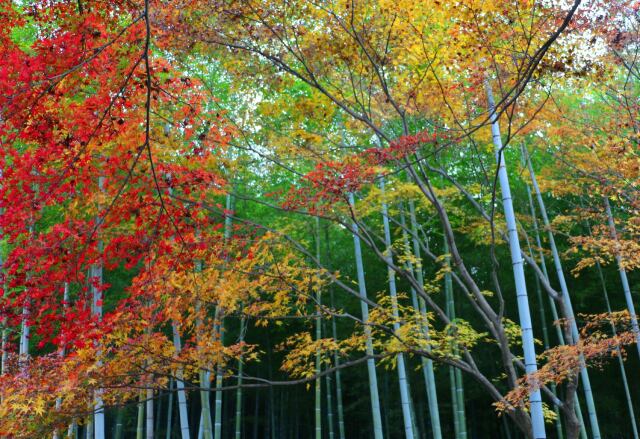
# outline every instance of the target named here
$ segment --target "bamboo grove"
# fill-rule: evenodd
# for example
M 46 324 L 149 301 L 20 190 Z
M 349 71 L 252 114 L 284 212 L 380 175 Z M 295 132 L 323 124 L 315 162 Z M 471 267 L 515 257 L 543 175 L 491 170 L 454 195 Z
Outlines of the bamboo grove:
M 0 5 L 0 271 L 0 437 L 61 439 L 426 438 L 638 438 L 640 334 L 636 311 L 640 262 L 640 3 L 634 0 L 326 0 L 1 0 Z

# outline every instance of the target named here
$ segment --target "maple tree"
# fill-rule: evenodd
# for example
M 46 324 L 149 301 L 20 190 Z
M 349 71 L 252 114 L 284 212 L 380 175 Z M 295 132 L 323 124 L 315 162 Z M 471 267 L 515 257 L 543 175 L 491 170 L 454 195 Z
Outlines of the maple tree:
M 227 1 L 5 2 L 0 3 L 0 149 L 0 228 L 2 236 L 0 435 L 4 437 L 141 437 L 275 437 L 393 437 L 395 429 L 406 437 L 456 437 L 521 434 L 527 437 L 607 437 L 609 431 L 638 437 L 633 404 L 633 375 L 626 376 L 625 364 L 639 360 L 627 352 L 640 338 L 633 300 L 639 260 L 637 2 L 433 1 Z M 604 396 L 619 380 L 607 366 L 611 357 L 620 363 L 628 412 L 608 407 Z M 605 295 L 588 279 L 596 268 Z

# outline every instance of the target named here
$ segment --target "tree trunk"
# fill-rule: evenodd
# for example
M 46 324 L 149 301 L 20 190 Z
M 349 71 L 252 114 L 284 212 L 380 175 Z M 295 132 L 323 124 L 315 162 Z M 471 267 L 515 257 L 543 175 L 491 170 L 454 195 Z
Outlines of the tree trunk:
M 537 372 L 537 365 L 532 324 L 520 245 L 517 232 L 516 223 L 503 149 L 493 95 L 488 80 L 486 83 L 493 140 L 498 166 L 498 176 L 502 193 L 502 202 L 507 225 L 511 258 L 515 283 L 520 324 L 522 331 L 522 340 L 526 374 L 533 374 Z M 533 439 L 545 439 L 546 435 L 542 401 L 540 390 L 531 390 L 529 396 Z

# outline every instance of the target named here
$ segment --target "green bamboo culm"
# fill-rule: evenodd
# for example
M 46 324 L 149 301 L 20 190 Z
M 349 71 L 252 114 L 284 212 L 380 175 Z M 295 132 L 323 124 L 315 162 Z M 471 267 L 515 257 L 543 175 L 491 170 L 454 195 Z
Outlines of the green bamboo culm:
M 369 358 L 367 360 L 367 368 L 369 384 L 369 391 L 372 414 L 372 418 L 374 439 L 383 439 L 384 435 L 383 432 L 378 383 L 375 363 L 373 345 L 371 332 L 371 328 L 367 325 L 369 318 L 369 309 L 365 276 L 361 245 L 359 234 L 358 224 L 354 221 L 352 224 L 352 235 L 354 243 L 354 252 L 355 256 L 358 287 L 360 298 L 362 321 L 364 322 L 365 344 L 366 353 Z M 348 197 L 350 208 L 355 209 L 355 202 L 353 193 L 349 193 Z
M 122 439 L 123 435 L 123 429 L 124 411 L 124 407 L 119 407 L 117 411 L 116 420 L 116 424 L 114 434 L 114 439 Z
M 436 389 L 434 369 L 432 360 L 423 356 L 421 360 L 426 389 L 427 399 L 432 430 L 433 439 L 442 439 L 442 435 L 437 393 Z M 409 213 L 412 242 L 412 247 L 410 247 L 408 240 L 404 216 L 404 212 L 401 211 L 401 219 L 403 227 L 403 235 L 405 242 L 405 246 L 408 252 L 413 250 L 413 255 L 418 264 L 415 268 L 409 260 L 408 267 L 410 272 L 415 272 L 417 282 L 420 286 L 424 286 L 424 279 L 420 246 L 418 239 L 418 229 L 414 202 L 410 199 L 409 204 Z M 423 297 L 418 297 L 414 288 L 411 288 L 411 295 L 414 308 L 419 311 L 422 317 L 422 329 L 427 342 L 426 347 L 427 352 L 432 351 L 429 342 L 430 338 L 429 333 L 429 323 L 427 317 L 427 312 L 426 303 Z
M 209 397 L 210 381 L 209 372 L 202 369 L 198 373 L 201 390 L 200 391 L 201 412 L 198 437 L 204 439 L 213 439 L 213 438 L 210 403 Z M 195 273 L 202 273 L 202 261 L 198 260 L 195 263 Z M 201 332 L 203 324 L 202 319 L 198 318 L 196 322 L 196 331 Z M 201 311 L 201 304 L 198 300 L 196 303 L 196 315 Z
M 562 265 L 550 224 L 546 209 L 535 175 L 531 161 L 527 153 L 526 148 L 521 149 L 526 160 L 529 172 L 544 225 L 547 230 L 549 242 L 552 252 L 553 260 L 561 290 L 566 316 L 569 320 L 572 338 L 572 344 L 577 344 L 579 341 L 579 334 L 571 299 L 566 282 Z M 592 434 L 594 439 L 600 439 L 601 435 L 596 410 L 594 398 L 591 386 L 589 374 L 584 362 L 584 358 L 581 357 L 582 366 L 580 371 L 581 383 L 585 398 Z
M 466 416 L 464 398 L 464 386 L 462 376 L 460 369 L 450 366 L 450 380 L 452 399 L 452 406 L 454 413 L 454 428 L 456 439 L 467 439 Z M 449 320 L 455 324 L 456 315 L 455 310 L 455 298 L 454 300 L 452 277 L 450 272 L 451 268 L 448 243 L 446 235 L 444 239 L 445 264 L 447 268 L 444 279 L 445 287 L 445 291 L 446 309 Z M 459 356 L 458 346 L 454 343 L 452 348 L 455 358 Z
M 322 415 L 321 406 L 322 402 L 321 395 L 321 379 L 319 375 L 321 372 L 321 353 L 319 349 L 316 353 L 315 368 L 315 372 L 317 377 L 315 380 L 315 439 L 322 439 Z M 321 298 L 319 290 L 316 294 L 317 310 L 318 315 L 316 318 L 316 340 L 321 340 L 321 308 Z M 316 258 L 319 263 L 320 260 L 320 222 L 318 217 L 316 217 Z
M 242 439 L 242 396 L 243 398 L 242 388 L 244 368 L 244 363 L 242 354 L 242 350 L 238 362 L 238 371 L 236 395 L 235 431 L 234 439 Z M 240 322 L 240 333 L 239 340 L 241 344 L 244 340 L 246 328 L 246 320 L 244 316 L 242 316 Z M 242 306 L 240 311 L 242 315 Z
M 537 219 L 536 212 L 531 196 L 529 196 L 530 210 L 533 222 L 535 238 L 538 249 L 538 256 L 545 281 L 549 282 L 549 276 L 546 265 Z M 588 439 L 587 437 L 581 406 L 577 397 L 574 402 L 576 415 L 580 426 L 580 439 Z M 555 300 L 549 295 L 549 302 L 552 320 L 555 322 L 559 322 L 559 316 Z M 554 326 L 558 343 L 562 346 L 566 345 L 561 325 L 555 324 Z M 523 154 L 522 160 L 526 167 L 526 159 Z M 559 438 L 563 438 L 562 429 L 558 435 Z M 558 425 L 556 422 L 556 430 L 558 430 Z
M 535 289 L 539 312 L 539 316 L 543 337 L 543 345 L 546 352 L 550 349 L 550 339 L 547 324 L 546 314 L 539 277 L 535 276 Z M 539 248 L 539 255 L 544 265 L 544 256 L 541 250 L 541 245 L 535 207 L 533 201 L 529 185 L 525 183 L 529 206 L 530 213 L 533 223 L 534 231 Z M 559 407 L 555 404 L 553 408 L 556 416 L 554 424 L 556 428 L 556 434 L 558 439 L 564 439 L 564 435 Z M 530 257 L 535 260 L 534 252 L 527 237 L 527 243 Z M 550 387 L 553 394 L 557 394 L 556 384 L 551 382 Z M 523 164 L 526 166 L 526 161 L 524 153 L 522 157 Z M 546 264 L 543 271 L 546 275 Z M 555 303 L 552 304 L 555 308 Z
M 638 427 L 636 422 L 632 399 L 622 353 L 618 345 L 616 349 L 617 358 L 622 380 L 628 412 L 632 428 L 634 439 L 639 439 Z M 600 263 L 596 260 L 596 266 L 603 293 L 608 314 L 611 315 L 612 312 L 603 272 Z M 617 336 L 617 329 L 615 324 L 611 320 L 610 325 L 613 337 Z
M 327 423 L 329 439 L 335 439 L 334 421 L 333 402 L 333 385 L 332 374 L 325 376 L 326 399 L 327 409 Z M 323 324 L 323 328 L 326 334 L 326 326 Z
M 491 126 L 492 138 L 497 166 L 497 173 L 501 194 L 502 205 L 506 223 L 512 269 L 516 292 L 516 302 L 518 310 L 525 369 L 527 374 L 534 374 L 538 371 L 532 322 L 522 255 L 517 229 L 515 213 L 500 130 L 495 102 L 490 83 L 487 77 L 485 83 Z M 541 389 L 531 389 L 529 393 L 529 411 L 533 436 L 537 439 L 547 439 Z
M 223 394 L 221 389 L 223 385 L 223 372 L 219 364 L 216 368 L 216 372 L 215 387 L 216 385 L 214 408 L 214 439 L 222 439 L 222 416 Z M 233 209 L 233 197 L 229 192 L 226 196 L 226 209 L 224 224 L 224 239 L 225 245 L 228 245 L 232 234 L 232 218 L 230 213 Z M 219 338 L 222 345 L 224 342 L 224 317 L 220 308 L 217 308 L 215 316 L 216 324 L 215 332 Z
M 384 238 L 385 248 L 385 261 L 387 265 L 389 292 L 391 298 L 392 312 L 394 320 L 394 333 L 400 330 L 398 305 L 397 300 L 397 292 L 395 272 L 391 266 L 393 265 L 392 244 L 388 207 L 387 203 L 383 201 L 381 205 L 381 210 L 383 221 Z M 406 439 L 413 439 L 416 435 L 414 428 L 411 412 L 411 407 L 409 386 L 407 380 L 407 375 L 404 354 L 399 352 L 396 357 L 398 380 L 400 391 L 400 398 L 403 418 L 404 430 Z M 379 184 L 381 195 L 384 201 L 385 187 L 385 182 L 384 178 L 380 178 Z
M 173 392 L 174 382 L 173 378 L 170 378 L 168 389 L 169 393 L 168 398 L 167 416 L 166 435 L 166 439 L 172 439 L 173 415 L 173 405 L 174 394 Z
M 145 406 L 143 401 L 144 399 L 144 392 L 140 392 L 139 397 L 137 416 L 136 433 L 136 439 L 143 439 L 144 435 L 144 414 Z
M 336 399 L 338 423 L 338 431 L 339 439 L 345 439 L 344 413 L 342 391 L 342 384 L 341 373 L 339 368 L 340 364 L 340 359 L 337 352 L 333 352 L 333 357 L 334 367 L 336 367 L 335 375 L 336 389 Z M 325 237 L 326 261 L 325 263 L 328 269 L 331 270 L 331 248 L 328 224 L 324 227 Z M 335 341 L 338 341 L 336 320 L 334 316 L 331 316 L 331 322 L 332 336 Z M 334 309 L 334 293 L 333 288 L 329 285 L 330 303 L 331 308 Z

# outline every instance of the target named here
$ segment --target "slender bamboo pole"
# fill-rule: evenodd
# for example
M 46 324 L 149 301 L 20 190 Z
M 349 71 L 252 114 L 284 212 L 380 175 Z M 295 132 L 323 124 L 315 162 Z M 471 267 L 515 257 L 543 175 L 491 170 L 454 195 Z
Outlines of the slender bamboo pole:
M 450 367 L 450 380 L 452 383 L 452 398 L 454 411 L 454 427 L 456 434 L 456 439 L 467 439 L 467 434 L 466 415 L 464 395 L 464 385 L 461 371 L 458 368 Z M 448 241 L 445 236 L 444 242 L 445 264 L 449 269 L 445 274 L 444 282 L 445 284 L 445 295 L 447 314 L 450 321 L 455 322 L 456 317 L 452 278 L 449 270 L 451 265 L 450 260 Z M 453 353 L 455 357 L 459 356 L 458 344 L 454 342 L 453 347 Z
M 336 383 L 336 392 L 338 424 L 338 431 L 339 439 L 345 439 L 344 411 L 343 408 L 342 383 L 340 369 L 337 369 L 335 373 Z M 329 228 L 327 225 L 324 229 L 325 233 L 326 253 L 326 265 L 331 270 L 331 243 L 329 237 Z M 336 320 L 334 316 L 331 316 L 331 326 L 333 339 L 337 341 L 337 333 Z M 331 308 L 334 309 L 334 290 L 329 285 L 330 301 Z M 339 368 L 340 363 L 340 359 L 337 352 L 334 352 L 333 358 L 335 367 Z
M 85 427 L 85 435 L 86 439 L 94 439 L 94 427 L 93 418 L 90 414 L 87 419 Z
M 635 417 L 632 399 L 625 367 L 622 354 L 620 347 L 616 347 L 617 357 L 624 389 L 628 412 L 632 428 L 634 439 L 639 439 L 638 429 Z M 600 263 L 596 260 L 596 266 L 603 293 L 608 314 L 611 315 L 612 311 L 604 277 Z M 613 336 L 617 336 L 617 329 L 613 321 L 610 324 Z
M 30 313 L 30 302 L 28 297 L 24 304 L 22 309 L 21 328 L 19 344 L 19 354 L 20 362 L 26 362 L 29 356 L 30 327 L 28 321 Z M 29 228 L 29 232 L 33 235 L 33 227 L 32 224 Z
M 345 430 L 344 415 L 343 402 L 342 385 L 341 374 L 340 369 L 337 369 L 335 373 L 336 379 L 336 394 L 337 404 L 338 426 L 338 431 L 339 439 L 345 439 Z M 335 320 L 336 319 L 332 318 L 332 331 L 334 340 L 337 340 L 337 330 Z M 334 364 L 336 368 L 340 367 L 340 360 L 338 354 L 334 352 Z M 331 290 L 331 305 L 333 309 L 333 293 Z
M 119 407 L 117 412 L 115 430 L 114 435 L 114 439 L 122 439 L 123 435 L 123 425 L 124 413 L 124 409 L 123 407 Z
M 383 201 L 381 206 L 383 221 L 385 247 L 389 288 L 392 304 L 392 314 L 394 318 L 394 331 L 397 332 L 401 329 L 397 321 L 399 317 L 398 308 L 395 272 L 391 267 L 393 262 L 391 234 L 389 222 L 387 202 Z M 410 394 L 407 379 L 406 368 L 403 354 L 398 352 L 396 359 L 398 378 L 400 390 L 400 395 L 404 426 L 405 436 L 408 439 L 413 439 L 415 435 L 413 429 L 410 402 Z M 385 183 L 384 178 L 380 178 L 380 189 L 383 199 L 385 192 Z
M 202 390 L 200 391 L 201 413 L 200 418 L 198 439 L 213 439 L 212 423 L 209 393 L 210 383 L 210 376 L 208 371 L 201 369 L 199 372 L 199 380 Z M 197 337 L 201 337 L 203 322 L 201 317 L 198 317 L 196 324 Z M 195 272 L 198 273 L 202 272 L 202 261 L 198 260 L 195 263 Z M 199 314 L 202 306 L 198 299 L 196 302 L 196 314 Z
M 533 214 L 532 216 L 536 241 L 542 270 L 545 279 L 549 283 L 549 275 L 547 269 L 540 236 L 538 224 L 532 200 L 530 196 L 530 209 L 532 209 Z M 580 439 L 588 439 L 579 399 L 576 396 L 575 401 L 575 410 L 580 426 Z M 559 317 L 555 300 L 549 296 L 549 301 L 553 322 L 559 322 Z M 559 323 L 554 323 L 557 338 L 560 345 L 564 346 L 565 342 L 564 335 L 561 327 Z
M 92 306 L 93 314 L 100 319 L 102 318 L 103 309 L 102 304 L 103 298 L 101 286 L 103 279 L 103 267 L 101 261 L 91 266 L 91 273 L 93 280 L 91 287 L 92 295 Z M 105 411 L 100 388 L 95 393 L 95 408 L 94 417 L 95 439 L 105 439 Z M 98 182 L 99 190 L 104 193 L 105 176 L 100 176 Z M 98 242 L 98 251 L 101 255 L 104 243 L 100 239 Z M 102 218 L 98 215 L 96 228 L 102 224 Z M 102 363 L 98 362 L 99 366 Z
M 329 439 L 335 439 L 334 419 L 333 402 L 333 384 L 332 375 L 327 375 L 325 378 L 326 398 L 327 414 L 327 423 L 328 429 Z M 323 325 L 325 331 L 326 333 L 326 327 L 327 326 Z
M 548 331 L 546 315 L 539 277 L 535 277 L 536 295 L 539 311 L 539 315 L 543 336 L 543 344 L 545 351 L 550 350 L 550 339 Z M 547 276 L 546 266 L 542 252 L 541 244 L 535 207 L 533 201 L 529 185 L 525 183 L 527 194 L 530 212 L 533 221 L 534 231 L 538 245 L 540 258 L 543 265 L 544 275 Z M 563 439 L 564 435 L 559 407 L 554 404 L 554 411 L 556 415 L 555 426 L 558 439 Z M 527 243 L 530 256 L 534 259 L 534 253 L 529 241 L 527 239 Z M 553 394 L 556 395 L 557 391 L 555 383 L 551 383 L 550 387 Z M 525 156 L 523 151 L 523 162 L 525 162 Z M 555 308 L 555 302 L 551 299 L 554 306 Z M 584 430 L 583 424 L 581 429 Z M 557 310 L 555 314 L 557 315 Z
M 211 417 L 211 411 L 209 397 L 209 390 L 210 386 L 209 381 L 210 380 L 209 373 L 205 371 L 199 371 L 199 377 L 200 383 L 204 390 L 200 391 L 201 405 L 202 407 L 200 417 L 198 439 L 212 439 L 213 437 Z
M 616 347 L 617 358 L 623 384 L 628 413 L 632 427 L 634 439 L 639 439 L 638 427 L 637 426 L 634 409 L 626 371 L 621 350 L 619 346 Z M 597 259 L 595 262 L 596 269 L 603 293 L 608 314 L 611 315 L 612 311 L 607 288 L 602 268 L 600 263 Z M 611 320 L 610 325 L 613 337 L 617 336 L 617 329 L 615 323 Z M 586 220 L 586 226 L 590 236 L 591 236 L 591 226 L 589 220 Z
M 452 407 L 452 411 L 454 427 L 454 435 L 456 439 L 460 439 L 460 429 L 457 402 L 458 404 L 457 393 L 456 379 L 455 375 L 454 368 L 455 367 L 449 366 L 449 374 L 451 397 Z
M 7 325 L 7 318 L 3 316 L 2 322 L 1 350 L 2 349 L 0 364 L 0 375 L 4 375 L 6 371 L 7 366 L 8 354 L 7 348 L 9 331 Z M 3 271 L 4 262 L 0 253 L 0 277 L 4 280 L 4 275 Z M 0 168 L 0 180 L 2 177 L 2 171 Z M 3 290 L 5 289 L 4 283 L 2 286 Z M 0 215 L 2 212 L 0 210 Z
M 530 158 L 528 156 L 525 147 L 522 153 L 526 155 L 527 164 L 538 204 L 543 220 L 544 225 L 547 230 L 555 268 L 561 290 L 565 310 L 570 326 L 573 344 L 579 343 L 579 333 L 570 295 L 569 294 L 560 257 L 551 228 L 545 205 L 535 175 Z M 593 436 L 594 439 L 601 439 L 601 435 L 588 370 L 584 364 L 584 360 L 581 356 L 582 367 L 580 373 L 589 418 Z
M 622 285 L 627 309 L 630 315 L 632 330 L 636 339 L 636 347 L 639 357 L 640 355 L 640 330 L 629 283 L 621 254 L 617 249 L 616 251 L 615 258 L 618 268 L 619 275 Z M 615 241 L 617 246 L 618 239 L 616 227 L 608 197 L 604 197 L 604 201 L 611 238 Z
M 184 388 L 183 370 L 180 366 L 176 371 L 176 387 L 177 391 L 181 439 L 190 439 L 190 434 L 188 418 L 188 410 L 186 396 Z M 180 336 L 177 329 L 177 325 L 174 321 L 172 324 L 173 342 L 176 353 L 179 354 L 182 348 Z
M 136 431 L 136 439 L 143 439 L 144 433 L 144 414 L 145 406 L 143 402 L 144 396 L 144 392 L 141 391 L 139 395 L 138 408 L 137 416 Z
M 533 374 L 537 372 L 536 356 L 532 324 L 520 245 L 516 225 L 515 217 L 503 148 L 493 94 L 488 79 L 486 85 L 490 116 L 493 141 L 498 165 L 498 177 L 502 193 L 502 201 L 508 232 L 510 250 L 516 289 L 518 310 L 521 329 L 525 368 L 527 374 Z M 529 394 L 530 410 L 533 439 L 546 439 L 546 434 L 541 392 L 537 390 L 531 390 Z
M 214 439 L 222 439 L 222 415 L 223 393 L 221 389 L 223 385 L 223 373 L 222 368 L 218 365 L 216 368 L 216 385 L 214 409 Z M 232 219 L 231 215 L 225 214 L 224 231 L 224 239 L 225 243 L 228 243 L 231 237 L 232 229 Z M 224 343 L 224 318 L 221 313 L 222 309 L 218 308 L 220 315 L 216 315 L 216 321 L 221 320 L 217 323 L 217 333 L 221 343 Z M 233 208 L 233 199 L 231 194 L 226 194 L 226 212 L 231 212 Z
M 432 360 L 423 356 L 421 359 L 422 368 L 426 389 L 427 399 L 432 429 L 432 435 L 434 439 L 442 439 L 440 419 L 438 408 L 438 403 L 433 364 Z M 406 263 L 409 272 L 415 273 L 419 285 L 424 285 L 424 278 L 422 267 L 420 247 L 417 237 L 417 225 L 414 202 L 410 201 L 409 206 L 409 212 L 412 235 L 412 247 L 410 247 L 405 220 L 405 213 L 401 209 L 401 225 L 402 223 L 404 245 L 408 251 L 413 251 L 413 255 L 418 264 L 415 267 L 410 260 Z M 411 288 L 411 297 L 413 306 L 416 311 L 419 311 L 422 317 L 422 329 L 427 342 L 430 340 L 429 331 L 429 324 L 427 318 L 426 303 L 422 297 L 418 297 L 414 288 Z M 431 348 L 428 343 L 425 351 L 430 352 Z
M 152 388 L 148 388 L 146 391 L 146 399 L 145 403 L 146 407 L 146 430 L 146 439 L 154 439 L 154 392 Z
M 534 229 L 539 258 L 544 277 L 548 283 L 549 281 L 549 275 L 547 269 L 544 255 L 542 249 L 543 249 L 536 215 L 536 211 L 533 202 L 530 191 L 528 189 L 528 196 Z M 580 435 L 581 439 L 588 439 L 579 399 L 575 398 L 575 410 L 580 426 Z M 553 322 L 559 322 L 559 317 L 555 300 L 549 296 L 549 301 Z M 558 340 L 558 343 L 563 346 L 565 345 L 565 341 L 563 332 L 559 323 L 554 323 L 554 326 Z M 555 383 L 552 387 L 552 390 L 555 394 Z M 561 432 L 557 437 L 562 438 Z M 558 428 L 558 424 L 556 422 L 556 428 Z
M 338 369 L 335 374 L 336 378 L 336 403 L 338 414 L 338 437 L 341 439 L 345 439 L 344 418 L 344 409 L 342 405 L 342 377 L 340 373 L 340 369 Z M 331 324 L 333 335 L 333 339 L 336 340 L 338 339 L 336 333 L 337 332 L 335 319 L 331 319 Z M 333 356 L 333 363 L 336 367 L 340 367 L 340 359 L 336 352 Z M 333 291 L 332 293 L 331 307 L 333 308 Z
M 362 319 L 364 323 L 365 343 L 365 352 L 368 357 L 367 362 L 367 366 L 369 385 L 369 390 L 372 414 L 374 439 L 383 439 L 383 434 L 377 376 L 375 366 L 375 361 L 372 357 L 374 353 L 370 326 L 368 325 L 369 317 L 369 308 L 367 302 L 367 293 L 364 268 L 360 239 L 358 233 L 358 224 L 354 221 L 352 225 L 353 231 L 354 248 L 359 292 L 361 298 L 360 302 Z M 348 196 L 350 207 L 353 211 L 355 203 L 353 194 L 350 192 Z
M 322 414 L 321 407 L 322 403 L 321 396 L 321 379 L 319 375 L 321 372 L 321 353 L 319 349 L 316 351 L 315 368 L 316 377 L 315 382 L 315 439 L 322 439 Z M 321 311 L 320 307 L 321 303 L 321 298 L 319 290 L 316 295 L 318 317 L 316 317 L 316 332 L 315 337 L 318 342 L 321 338 Z M 319 262 L 320 260 L 320 227 L 319 218 L 315 217 L 316 235 L 316 257 Z
M 222 439 L 222 413 L 223 393 L 221 389 L 223 385 L 223 379 L 222 368 L 218 365 L 216 368 L 216 378 L 215 382 L 216 388 L 215 394 L 214 409 L 215 422 L 214 423 L 214 439 Z M 217 325 L 217 332 L 220 339 L 221 343 L 223 342 L 223 324 L 221 319 L 221 323 Z
M 172 435 L 173 425 L 173 409 L 174 405 L 173 401 L 174 397 L 174 392 L 173 388 L 174 384 L 174 379 L 170 378 L 168 387 L 169 393 L 168 399 L 167 418 L 166 435 L 166 439 L 171 439 Z
M 175 381 L 178 403 L 178 411 L 180 426 L 180 435 L 181 439 L 190 439 L 190 433 L 188 417 L 188 409 L 185 391 L 184 388 L 184 378 L 183 380 L 184 371 L 182 367 L 178 367 L 176 370 L 176 377 Z M 173 343 L 176 354 L 180 354 L 182 347 L 180 336 L 176 322 L 172 320 L 172 329 Z M 170 131 L 170 125 L 166 124 L 165 127 L 165 135 L 168 136 Z M 170 195 L 172 194 L 172 190 L 170 186 L 168 190 Z M 167 173 L 166 178 L 170 179 L 171 175 Z M 166 439 L 170 439 L 168 435 Z
M 235 439 L 242 439 L 242 408 L 243 394 L 242 389 L 244 366 L 242 351 L 238 360 L 238 373 L 236 395 L 235 427 Z M 242 316 L 240 322 L 240 344 L 244 341 L 246 326 L 246 320 L 244 316 Z
M 65 282 L 63 288 L 63 311 L 65 315 L 68 308 L 69 296 L 69 286 L 68 282 Z M 62 404 L 62 400 L 59 396 L 56 400 L 55 407 L 56 411 L 60 410 Z M 66 350 L 64 346 L 58 351 L 58 356 L 63 359 L 66 354 Z M 57 428 L 54 430 L 53 439 L 59 439 L 60 433 Z M 1 266 L 1 259 L 0 261 L 0 268 Z
M 162 416 L 163 404 L 164 398 L 162 393 L 159 389 L 157 392 L 156 405 L 154 419 L 154 431 L 159 438 L 161 428 L 160 424 L 162 420 Z

